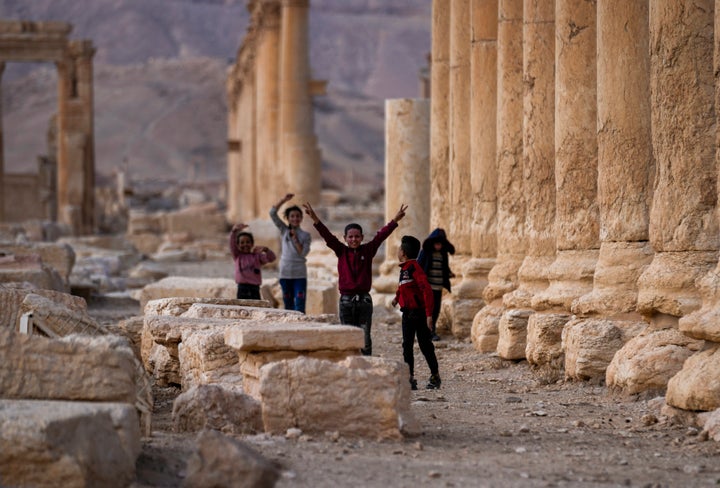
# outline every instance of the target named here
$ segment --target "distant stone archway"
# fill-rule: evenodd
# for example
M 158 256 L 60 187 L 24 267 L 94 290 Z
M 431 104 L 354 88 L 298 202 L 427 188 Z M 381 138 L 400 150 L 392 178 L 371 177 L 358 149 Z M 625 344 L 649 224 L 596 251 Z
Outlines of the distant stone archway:
M 93 72 L 92 58 L 96 51 L 90 40 L 69 40 L 68 36 L 73 28 L 69 23 L 57 22 L 0 21 L 0 80 L 7 62 L 26 62 L 49 61 L 56 63 L 58 76 L 57 151 L 57 168 L 56 215 L 45 216 L 68 225 L 75 235 L 92 233 L 94 229 L 94 195 L 95 163 L 94 159 Z M 3 131 L 0 123 L 0 187 L 4 196 L 0 200 L 0 222 L 5 220 L 5 205 L 12 193 L 5 180 L 3 141 Z M 0 118 L 3 109 L 0 105 Z

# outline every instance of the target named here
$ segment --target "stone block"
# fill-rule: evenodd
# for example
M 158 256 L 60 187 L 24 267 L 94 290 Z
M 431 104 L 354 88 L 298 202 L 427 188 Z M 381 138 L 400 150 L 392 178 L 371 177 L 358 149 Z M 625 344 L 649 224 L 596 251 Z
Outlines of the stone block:
M 626 394 L 635 394 L 645 392 L 649 394 L 665 393 L 669 379 L 681 370 L 686 359 L 702 348 L 703 342 L 689 338 L 677 330 L 672 328 L 656 330 L 650 327 L 645 327 L 646 323 L 640 322 L 627 326 L 643 331 L 629 340 L 614 355 L 607 369 L 606 376 L 606 383 L 608 387 Z
M 528 320 L 533 311 L 525 309 L 512 309 L 504 312 L 499 322 L 498 329 L 498 343 L 496 351 L 501 358 L 513 360 L 525 359 L 525 353 L 527 342 L 527 328 Z
M 666 400 L 669 405 L 686 410 L 697 411 L 710 411 L 720 408 L 720 345 L 714 344 L 706 350 L 697 353 L 689 357 L 685 362 L 681 370 L 668 381 Z
M 125 341 L 114 336 L 104 336 L 89 338 L 73 336 L 59 340 L 21 334 L 5 329 L 0 329 L 0 355 L 3 359 L 0 363 L 0 389 L 4 398 L 27 399 L 43 399 L 135 403 L 137 398 L 136 369 L 135 357 Z
M 82 486 L 128 487 L 135 480 L 135 464 L 141 450 L 140 432 L 137 412 L 132 405 L 116 403 L 15 400 L 1 399 L 0 404 L 0 482 L 3 486 L 30 486 L 37 487 Z
M 262 432 L 263 428 L 260 404 L 257 400 L 243 393 L 242 389 L 220 385 L 199 385 L 191 388 L 177 397 L 174 402 L 172 412 L 173 426 L 174 432 L 191 432 L 211 429 L 230 434 L 242 435 Z
M 564 328 L 562 334 L 563 351 L 565 355 L 565 375 L 566 379 L 587 380 L 601 382 L 605 380 L 607 368 L 617 351 L 621 349 L 626 342 L 639 333 L 638 324 L 618 322 L 606 319 L 593 319 L 574 319 L 568 322 Z
M 279 467 L 245 444 L 233 438 L 215 431 L 205 430 L 200 433 L 195 441 L 196 449 L 190 457 L 187 464 L 187 473 L 182 486 L 186 488 L 197 488 L 229 486 L 240 488 L 273 487 L 281 475 Z
M 164 298 L 179 297 L 202 298 L 212 298 L 235 299 L 237 291 L 237 286 L 233 279 L 217 278 L 166 277 L 157 282 L 145 286 L 140 292 L 137 298 L 140 302 L 141 309 L 144 310 L 145 306 L 149 301 Z
M 404 432 L 413 431 L 417 426 L 410 410 L 410 397 L 409 374 L 406 364 L 397 361 L 373 357 L 355 356 L 340 362 L 333 362 L 305 357 L 266 364 L 261 370 L 259 389 L 264 427 L 267 433 L 282 434 L 289 428 L 299 428 L 304 432 L 317 434 L 338 431 L 341 435 L 379 439 L 401 439 Z

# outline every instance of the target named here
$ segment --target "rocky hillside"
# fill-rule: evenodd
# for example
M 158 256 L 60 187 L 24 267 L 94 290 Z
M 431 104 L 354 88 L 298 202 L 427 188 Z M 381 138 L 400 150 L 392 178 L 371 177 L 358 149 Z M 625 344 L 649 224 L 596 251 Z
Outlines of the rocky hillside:
M 232 62 L 247 28 L 248 16 L 245 0 L 6 0 L 0 3 L 0 19 L 59 20 L 74 24 L 73 39 L 91 39 L 96 47 L 95 68 L 96 159 L 99 175 L 109 175 L 116 166 L 127 165 L 134 178 L 187 178 L 193 166 L 199 178 L 216 179 L 225 177 L 226 117 L 225 80 L 227 66 Z M 329 80 L 327 96 L 316 98 L 316 128 L 323 153 L 323 178 L 327 187 L 359 183 L 382 184 L 384 157 L 384 99 L 419 96 L 418 74 L 430 48 L 430 0 L 311 0 L 311 62 L 315 78 Z M 6 172 L 34 171 L 36 155 L 46 153 L 47 122 L 56 109 L 56 73 L 51 63 L 29 64 L 9 63 L 2 80 Z

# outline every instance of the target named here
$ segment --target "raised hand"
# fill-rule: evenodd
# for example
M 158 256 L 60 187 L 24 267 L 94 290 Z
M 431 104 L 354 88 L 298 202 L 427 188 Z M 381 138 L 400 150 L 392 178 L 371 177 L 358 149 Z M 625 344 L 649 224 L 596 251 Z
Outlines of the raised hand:
M 312 219 L 314 223 L 318 223 L 319 219 L 309 202 L 307 202 L 303 204 L 303 208 L 305 209 L 305 213 Z
M 400 208 L 393 219 L 396 223 L 400 221 L 405 215 L 408 206 L 404 204 L 401 204 Z
M 240 231 L 248 227 L 248 225 L 243 223 L 240 223 L 233 225 L 232 230 L 234 232 Z

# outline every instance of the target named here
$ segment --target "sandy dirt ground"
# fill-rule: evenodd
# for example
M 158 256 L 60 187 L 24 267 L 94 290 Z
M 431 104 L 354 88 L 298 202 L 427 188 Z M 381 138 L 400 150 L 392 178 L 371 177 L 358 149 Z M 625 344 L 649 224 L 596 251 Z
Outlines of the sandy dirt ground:
M 421 389 L 412 393 L 412 409 L 424 432 L 397 442 L 343 438 L 331 433 L 302 435 L 297 437 L 258 435 L 238 437 L 281 467 L 282 474 L 277 487 L 562 487 L 696 487 L 720 485 L 720 443 L 705 440 L 696 429 L 670 423 L 646 400 L 616 399 L 602 386 L 562 381 L 550 382 L 533 374 L 526 361 L 505 361 L 493 355 L 477 353 L 470 343 L 447 337 L 435 344 L 443 382 L 441 390 L 423 390 L 429 371 L 416 346 L 416 373 Z M 137 464 L 138 479 L 134 487 L 180 486 L 185 472 L 185 462 L 193 446 L 194 434 L 174 434 L 171 429 L 171 404 L 180 391 L 173 388 L 156 388 L 152 437 L 144 439 L 143 450 Z M 374 355 L 402 361 L 400 324 L 395 316 L 377 309 L 373 327 Z M 100 300 L 89 311 L 103 324 L 140 313 L 129 301 Z

